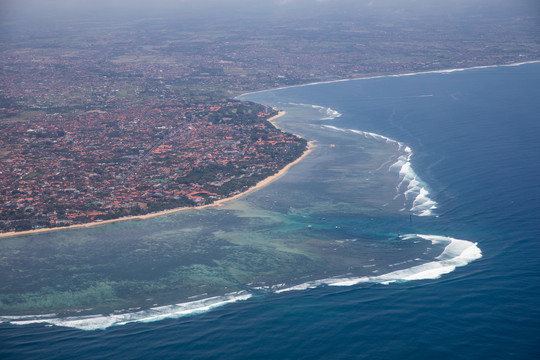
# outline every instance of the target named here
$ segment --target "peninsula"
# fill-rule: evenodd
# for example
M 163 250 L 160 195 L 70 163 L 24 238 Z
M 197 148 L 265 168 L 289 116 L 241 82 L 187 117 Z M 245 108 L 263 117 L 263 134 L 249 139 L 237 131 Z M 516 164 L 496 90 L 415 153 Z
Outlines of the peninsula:
M 287 173 L 290 168 L 299 162 L 313 151 L 316 146 L 315 142 L 309 141 L 303 153 L 297 158 L 283 167 L 277 172 L 259 181 L 259 182 L 243 191 L 230 196 L 231 197 L 224 197 L 218 200 L 211 201 L 203 205 L 199 203 L 199 205 L 179 207 L 148 213 L 141 215 L 129 215 L 121 217 L 104 220 L 97 220 L 89 222 L 85 222 L 76 224 L 71 224 L 60 227 L 48 227 L 36 228 L 29 230 L 13 231 L 0 233 L 0 238 L 17 235 L 22 235 L 41 232 L 45 232 L 70 228 L 81 228 L 128 220 L 142 220 L 186 210 L 201 209 L 209 207 L 217 207 L 222 205 L 226 202 L 242 197 L 267 185 Z M 267 120 L 273 124 L 274 120 L 286 114 L 285 110 L 280 112 Z

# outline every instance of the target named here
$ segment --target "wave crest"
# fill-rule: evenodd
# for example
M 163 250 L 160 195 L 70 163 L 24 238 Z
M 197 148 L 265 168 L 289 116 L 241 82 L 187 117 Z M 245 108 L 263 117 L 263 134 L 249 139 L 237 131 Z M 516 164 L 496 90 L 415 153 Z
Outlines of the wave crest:
M 244 291 L 213 297 L 190 302 L 156 307 L 144 310 L 133 312 L 129 312 L 106 315 L 73 316 L 71 317 L 59 317 L 55 314 L 46 315 L 8 316 L 0 317 L 0 322 L 7 322 L 16 325 L 23 325 L 41 323 L 73 328 L 84 330 L 103 330 L 110 327 L 123 325 L 135 322 L 154 322 L 169 318 L 177 318 L 206 312 L 217 307 L 232 303 L 249 299 L 253 295 Z
M 326 117 L 321 118 L 321 120 L 333 120 L 342 116 L 342 114 L 337 111 L 333 109 L 317 105 L 312 105 L 313 109 L 318 109 L 321 114 Z
M 434 261 L 404 269 L 376 276 L 350 277 L 337 277 L 312 281 L 286 288 L 275 290 L 276 293 L 305 290 L 322 286 L 351 286 L 363 283 L 374 283 L 387 285 L 391 283 L 418 280 L 436 279 L 445 274 L 452 272 L 458 267 L 464 266 L 482 257 L 482 253 L 477 244 L 470 241 L 435 235 L 407 235 L 402 238 L 409 240 L 413 238 L 421 238 L 432 242 L 432 244 L 446 243 L 447 245 L 439 256 L 436 257 Z
M 297 106 L 312 108 L 318 110 L 321 115 L 324 116 L 319 120 L 333 120 L 342 116 L 342 114 L 338 111 L 331 108 L 318 105 L 314 105 L 299 103 L 288 103 L 288 105 L 292 105 Z
M 414 170 L 411 163 L 411 159 L 413 155 L 411 148 L 403 143 L 391 138 L 375 133 L 351 129 L 344 129 L 329 125 L 322 125 L 322 127 L 336 131 L 345 132 L 349 132 L 363 136 L 367 138 L 373 139 L 397 146 L 400 154 L 396 162 L 389 166 L 389 170 L 399 173 L 399 182 L 396 188 L 397 193 L 396 198 L 402 194 L 410 205 L 409 211 L 418 216 L 430 216 L 434 215 L 434 211 L 437 207 L 437 203 L 430 196 L 427 184 L 424 183 Z
M 189 302 L 163 306 L 132 312 L 116 313 L 108 315 L 97 315 L 62 317 L 56 314 L 17 316 L 0 316 L 0 322 L 5 322 L 15 325 L 44 324 L 74 328 L 90 331 L 106 329 L 110 327 L 139 322 L 154 322 L 170 318 L 176 318 L 203 313 L 224 305 L 248 299 L 261 290 L 277 293 L 305 290 L 325 286 L 351 286 L 363 283 L 389 284 L 399 282 L 437 278 L 482 257 L 482 253 L 477 244 L 470 241 L 435 235 L 418 235 L 406 235 L 401 238 L 406 241 L 419 238 L 429 241 L 433 244 L 446 244 L 442 252 L 432 261 L 422 264 L 380 275 L 356 277 L 348 276 L 342 276 L 312 281 L 289 287 L 284 284 L 280 284 L 272 287 L 253 288 L 252 292 L 244 291 Z

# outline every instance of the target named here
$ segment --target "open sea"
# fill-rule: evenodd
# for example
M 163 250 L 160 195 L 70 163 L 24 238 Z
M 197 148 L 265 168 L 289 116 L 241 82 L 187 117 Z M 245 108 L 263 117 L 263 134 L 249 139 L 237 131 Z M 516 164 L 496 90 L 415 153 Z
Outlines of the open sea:
M 239 97 L 288 111 L 275 121 L 280 128 L 315 142 L 315 150 L 275 182 L 221 207 L 191 210 L 144 220 L 130 220 L 83 229 L 72 229 L 0 239 L 0 359 L 313 359 L 540 359 L 540 63 L 526 64 L 389 76 L 307 85 L 247 94 Z

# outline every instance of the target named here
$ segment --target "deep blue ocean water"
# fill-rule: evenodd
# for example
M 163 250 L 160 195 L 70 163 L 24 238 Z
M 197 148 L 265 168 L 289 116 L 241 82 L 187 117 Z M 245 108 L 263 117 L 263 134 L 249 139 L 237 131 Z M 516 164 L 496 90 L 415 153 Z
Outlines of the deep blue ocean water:
M 312 128 L 362 137 L 353 130 L 377 134 L 399 142 L 412 149 L 410 163 L 436 203 L 431 216 L 409 218 L 408 207 L 402 216 L 383 221 L 384 217 L 374 217 L 380 224 L 364 225 L 379 230 L 391 226 L 402 226 L 404 232 L 419 230 L 476 242 L 482 257 L 437 278 L 384 284 L 362 283 L 351 286 L 321 286 L 313 289 L 267 294 L 231 304 L 197 315 L 144 323 L 139 322 L 93 331 L 34 323 L 26 325 L 0 324 L 0 357 L 4 359 L 149 358 L 228 359 L 232 358 L 431 359 L 540 359 L 540 186 L 540 63 L 509 67 L 494 67 L 453 72 L 379 78 L 305 86 L 252 94 L 243 98 L 288 110 L 288 115 L 277 122 L 283 129 L 309 135 Z M 316 111 L 322 111 L 329 117 L 322 122 L 296 125 L 292 116 L 311 116 Z M 265 198 L 261 195 L 253 200 L 263 202 Z M 345 213 L 340 221 L 346 224 L 347 217 Z

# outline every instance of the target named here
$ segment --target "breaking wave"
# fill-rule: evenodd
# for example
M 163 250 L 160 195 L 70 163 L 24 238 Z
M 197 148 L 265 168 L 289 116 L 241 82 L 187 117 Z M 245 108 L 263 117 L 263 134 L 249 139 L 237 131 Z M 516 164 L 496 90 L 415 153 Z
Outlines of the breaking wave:
M 404 196 L 405 202 L 409 204 L 409 211 L 418 216 L 430 216 L 434 215 L 434 211 L 437 207 L 437 203 L 431 199 L 429 190 L 427 186 L 415 172 L 411 164 L 411 160 L 413 153 L 410 147 L 401 142 L 379 134 L 363 131 L 351 129 L 344 129 L 329 125 L 322 125 L 322 127 L 336 131 L 353 133 L 390 144 L 395 145 L 400 153 L 396 162 L 389 166 L 389 170 L 398 173 L 399 177 L 399 182 L 396 188 L 396 199 L 400 196 Z
M 540 60 L 532 60 L 523 62 L 495 65 L 474 66 L 470 67 L 449 69 L 433 70 L 415 72 L 396 74 L 380 75 L 361 77 L 349 79 L 345 79 L 322 81 L 298 85 L 283 86 L 275 88 L 250 92 L 238 96 L 234 99 L 241 99 L 246 96 L 254 94 L 263 93 L 286 89 L 313 86 L 324 84 L 328 84 L 353 81 L 359 81 L 384 78 L 404 77 L 428 74 L 449 74 L 455 72 L 459 72 L 471 70 L 502 67 L 513 67 L 528 64 L 540 63 Z M 299 105 L 297 104 L 290 103 L 293 105 Z
M 335 110 L 330 108 L 328 108 L 321 106 L 316 105 L 312 105 L 313 108 L 319 110 L 319 111 L 324 117 L 320 119 L 323 120 L 333 120 L 342 116 L 342 114 Z
M 387 285 L 391 283 L 418 280 L 436 279 L 454 270 L 482 257 L 482 253 L 477 244 L 469 241 L 454 238 L 435 235 L 407 235 L 402 238 L 408 240 L 415 238 L 421 238 L 429 241 L 433 244 L 447 244 L 441 254 L 433 261 L 403 269 L 380 275 L 359 277 L 345 276 L 336 277 L 312 281 L 286 288 L 275 290 L 276 293 L 292 291 L 299 291 L 324 286 L 351 286 L 363 283 L 374 283 Z
M 40 323 L 73 328 L 84 330 L 102 330 L 114 326 L 118 326 L 136 322 L 154 322 L 170 318 L 176 318 L 203 313 L 215 308 L 228 304 L 249 299 L 253 295 L 245 291 L 242 291 L 221 296 L 212 297 L 195 301 L 151 308 L 134 312 L 115 313 L 108 315 L 94 315 L 82 316 L 60 317 L 56 314 L 42 315 L 12 316 L 4 316 L 0 317 L 0 322 L 6 322 L 16 325 L 24 325 Z
M 318 110 L 323 117 L 319 119 L 322 120 L 333 120 L 342 116 L 343 115 L 339 112 L 331 108 L 328 108 L 323 106 L 307 104 L 299 103 L 288 103 L 288 105 L 292 105 L 297 106 L 312 108 Z
M 341 276 L 307 282 L 289 287 L 283 284 L 261 288 L 253 288 L 254 293 L 263 290 L 278 293 L 311 289 L 323 286 L 352 286 L 364 283 L 389 284 L 417 280 L 436 279 L 482 257 L 482 253 L 476 243 L 465 240 L 435 235 L 406 235 L 401 238 L 405 241 L 419 238 L 429 241 L 433 244 L 446 244 L 442 252 L 432 261 L 407 268 L 380 275 L 356 277 L 352 276 Z M 0 316 L 0 322 L 5 322 L 16 325 L 42 324 L 74 328 L 89 331 L 106 329 L 110 327 L 139 322 L 153 322 L 203 313 L 224 305 L 249 299 L 254 295 L 246 290 L 221 296 L 217 296 L 185 303 L 163 306 L 132 312 L 120 312 L 107 315 L 97 315 L 62 317 L 56 314 L 15 316 Z

